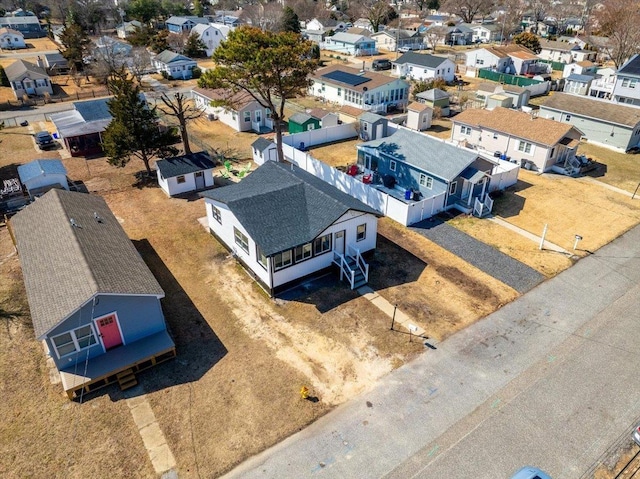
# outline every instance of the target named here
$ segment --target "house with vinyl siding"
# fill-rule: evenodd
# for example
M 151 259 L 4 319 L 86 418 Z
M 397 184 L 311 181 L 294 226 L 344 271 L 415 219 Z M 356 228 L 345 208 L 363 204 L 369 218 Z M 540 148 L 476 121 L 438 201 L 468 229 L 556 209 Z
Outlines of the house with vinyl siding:
M 456 67 L 454 62 L 447 58 L 433 55 L 413 52 L 407 52 L 392 62 L 392 75 L 418 81 L 440 78 L 447 82 L 451 82 L 455 79 Z
M 0 49 L 4 49 L 8 50 L 28 48 L 25 43 L 23 34 L 19 31 L 4 27 L 0 28 Z
M 197 152 L 180 156 L 157 160 L 156 164 L 158 183 L 160 187 L 168 196 L 172 196 L 205 189 L 214 186 L 213 170 L 215 166 L 215 161 L 211 159 L 207 153 L 203 152 Z
M 160 302 L 165 293 L 102 197 L 53 189 L 12 217 L 10 225 L 16 239 L 35 336 L 44 346 L 60 374 L 63 388 L 70 398 L 116 382 L 124 389 L 137 384 L 135 373 L 175 356 L 175 346 L 168 332 Z
M 192 90 L 192 97 L 196 106 L 201 109 L 212 120 L 218 120 L 235 130 L 239 132 L 252 131 L 259 133 L 266 133 L 273 130 L 273 122 L 270 117 L 271 113 L 269 108 L 263 106 L 249 94 L 243 91 L 234 94 L 222 89 L 210 89 L 197 87 Z M 219 106 L 219 102 L 224 102 L 225 106 Z
M 319 178 L 297 167 L 267 160 L 250 175 L 238 183 L 200 193 L 205 200 L 209 230 L 235 257 L 264 289 L 273 296 L 309 278 L 322 275 L 333 270 L 342 271 L 341 278 L 350 278 L 353 270 L 354 282 L 352 288 L 366 283 L 367 277 L 357 273 L 363 271 L 354 263 L 356 258 L 359 265 L 367 265 L 362 255 L 375 249 L 376 243 L 378 212 Z
M 37 159 L 25 164 L 20 165 L 17 170 L 21 182 L 31 197 L 33 197 L 49 189 L 57 187 L 69 190 L 69 186 L 67 178 L 67 170 L 59 159 Z
M 49 75 L 40 67 L 24 60 L 17 60 L 6 67 L 5 72 L 15 96 L 17 99 L 21 99 L 26 95 L 35 95 L 40 96 L 46 93 L 53 94 L 53 86 Z

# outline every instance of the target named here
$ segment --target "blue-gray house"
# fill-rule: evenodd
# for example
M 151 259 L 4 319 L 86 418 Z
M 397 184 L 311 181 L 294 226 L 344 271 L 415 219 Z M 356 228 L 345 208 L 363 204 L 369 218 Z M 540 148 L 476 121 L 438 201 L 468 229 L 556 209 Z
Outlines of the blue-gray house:
M 495 163 L 490 159 L 482 157 L 475 152 L 457 147 L 427 135 L 400 127 L 390 136 L 370 141 L 357 145 L 358 153 L 358 163 L 366 174 L 371 174 L 392 193 L 399 188 L 400 193 L 411 190 L 413 197 L 428 198 L 444 194 L 444 209 L 455 208 L 467 213 L 472 211 L 475 197 L 483 200 L 488 191 L 488 183 Z
M 123 390 L 137 384 L 135 373 L 175 356 L 174 342 L 168 333 L 160 302 L 164 292 L 104 200 L 99 196 L 53 189 L 10 219 L 21 263 L 34 332 L 38 340 L 42 341 L 60 373 L 63 387 L 70 398 L 117 381 Z
M 207 18 L 200 17 L 194 16 L 172 16 L 166 20 L 166 26 L 168 30 L 172 33 L 178 33 L 176 34 L 186 33 L 191 31 L 195 25 L 200 24 L 208 24 L 209 22 Z

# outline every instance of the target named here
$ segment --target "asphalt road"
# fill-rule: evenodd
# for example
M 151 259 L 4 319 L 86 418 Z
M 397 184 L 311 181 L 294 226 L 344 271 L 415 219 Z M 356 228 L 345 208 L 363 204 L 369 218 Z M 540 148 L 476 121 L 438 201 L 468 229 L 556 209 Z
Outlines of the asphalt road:
M 350 401 L 288 439 L 235 468 L 225 478 L 300 478 L 305 477 L 352 478 L 507 479 L 518 467 L 531 464 L 543 468 L 556 479 L 587 478 L 610 449 L 630 443 L 629 432 L 640 416 L 640 383 L 637 372 L 640 353 L 640 231 L 637 227 L 556 277 L 540 285 L 488 317 L 429 349 L 420 358 L 388 375 L 373 390 Z

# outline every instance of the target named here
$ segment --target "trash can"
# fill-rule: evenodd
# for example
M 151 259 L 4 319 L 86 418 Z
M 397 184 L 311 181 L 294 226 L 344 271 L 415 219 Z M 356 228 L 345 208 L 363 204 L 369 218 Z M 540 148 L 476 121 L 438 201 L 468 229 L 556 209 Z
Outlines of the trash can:
M 412 197 L 412 190 L 408 189 L 405 192 L 405 200 L 410 200 Z

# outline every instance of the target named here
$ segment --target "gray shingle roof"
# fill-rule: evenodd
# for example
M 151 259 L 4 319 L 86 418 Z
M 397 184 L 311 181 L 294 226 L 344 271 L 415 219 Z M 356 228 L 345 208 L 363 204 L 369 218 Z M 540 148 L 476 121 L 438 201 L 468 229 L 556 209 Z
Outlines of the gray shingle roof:
M 542 109 L 549 109 L 581 116 L 606 122 L 610 124 L 616 124 L 634 128 L 640 121 L 640 109 L 633 107 L 622 105 L 581 96 L 563 93 L 554 93 L 551 97 L 550 95 L 541 106 Z
M 83 101 L 75 102 L 73 104 L 75 110 L 79 112 L 83 119 L 87 122 L 99 120 L 111 120 L 112 116 L 109 110 L 108 103 L 111 99 L 111 97 L 107 98 Z
M 246 178 L 239 183 L 201 193 L 201 196 L 226 204 L 249 234 L 267 256 L 310 242 L 350 209 L 380 216 L 378 212 L 356 199 L 340 191 L 331 185 L 297 167 L 293 167 L 271 161 L 267 161 Z
M 400 127 L 393 135 L 360 144 L 357 148 L 364 147 L 374 148 L 390 157 L 411 165 L 439 178 L 449 181 L 454 179 L 479 156 L 475 153 L 461 149 L 424 134 L 410 131 Z
M 276 144 L 272 141 L 262 137 L 259 137 L 250 145 L 256 150 L 261 152 L 265 150 L 272 145 Z
M 404 64 L 408 63 L 410 64 L 419 65 L 428 68 L 436 68 L 442 64 L 448 58 L 440 57 L 428 54 L 424 54 L 413 52 L 407 52 L 391 63 Z
M 149 295 L 164 297 L 164 292 L 140 256 L 104 200 L 99 196 L 53 189 L 12 217 L 11 224 L 16 238 L 35 335 L 40 338 L 97 294 Z M 69 219 L 74 219 L 78 227 L 73 227 Z M 94 218 L 94 213 L 99 217 L 99 221 Z
M 442 99 L 448 99 L 450 94 L 440 89 L 434 88 L 417 94 L 416 97 L 422 99 L 430 101 L 436 101 Z
M 158 160 L 156 166 L 164 178 L 169 178 L 215 168 L 215 162 L 204 152 L 191 153 L 192 154 Z
M 640 76 L 640 55 L 636 54 L 630 58 L 617 72 L 626 76 L 630 75 L 633 76 Z
M 571 81 L 575 81 L 584 83 L 588 83 L 594 79 L 594 77 L 590 75 L 584 75 L 572 73 L 567 78 L 567 80 Z
M 315 119 L 310 115 L 306 113 L 298 112 L 289 117 L 289 121 L 291 122 L 291 121 L 300 125 L 301 125 L 313 119 Z
M 155 61 L 167 64 L 178 61 L 194 62 L 195 61 L 190 58 L 172 51 L 170 50 L 165 50 L 157 55 L 154 59 Z
M 22 60 L 18 60 L 4 68 L 9 81 L 14 81 L 20 79 L 25 73 L 29 73 L 29 76 L 33 79 L 48 79 L 49 77 L 43 68 L 29 62 Z

